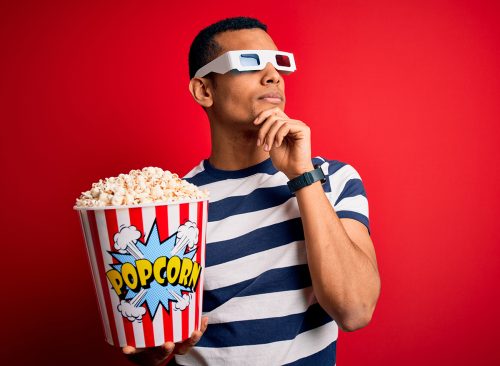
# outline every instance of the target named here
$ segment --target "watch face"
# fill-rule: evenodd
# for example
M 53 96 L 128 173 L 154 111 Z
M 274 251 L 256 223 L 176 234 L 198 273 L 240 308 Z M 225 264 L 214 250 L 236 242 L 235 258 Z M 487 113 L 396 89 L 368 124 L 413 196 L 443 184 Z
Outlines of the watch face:
M 317 170 L 320 177 L 321 177 L 320 179 L 322 184 L 326 183 L 326 177 L 322 169 L 320 164 L 315 164 L 317 165 L 314 165 L 315 170 Z

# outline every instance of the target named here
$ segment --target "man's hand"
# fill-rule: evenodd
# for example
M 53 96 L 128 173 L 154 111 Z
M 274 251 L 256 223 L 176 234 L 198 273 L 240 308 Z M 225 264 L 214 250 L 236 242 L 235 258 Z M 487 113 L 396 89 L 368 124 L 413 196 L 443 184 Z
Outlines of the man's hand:
M 146 366 L 155 366 L 160 365 L 175 354 L 185 354 L 198 342 L 208 326 L 208 317 L 202 317 L 201 330 L 196 330 L 192 333 L 191 337 L 184 341 L 175 344 L 172 342 L 167 342 L 160 346 L 147 348 L 135 348 L 131 346 L 122 347 L 122 352 L 124 353 L 128 360 L 136 364 Z
M 257 146 L 263 146 L 265 151 L 269 151 L 273 164 L 276 168 L 284 173 L 291 179 L 313 169 L 314 168 L 311 161 L 311 135 L 309 127 L 304 122 L 297 120 L 291 119 L 278 107 L 263 111 L 257 116 L 253 123 L 261 126 L 258 135 Z

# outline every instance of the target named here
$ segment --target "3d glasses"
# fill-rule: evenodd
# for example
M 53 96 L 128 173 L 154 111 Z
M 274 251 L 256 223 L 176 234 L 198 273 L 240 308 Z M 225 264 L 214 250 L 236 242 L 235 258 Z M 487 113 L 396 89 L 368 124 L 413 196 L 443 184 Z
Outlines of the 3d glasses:
M 269 62 L 274 66 L 276 70 L 286 73 L 290 73 L 296 70 L 296 67 L 294 57 L 292 53 L 285 52 L 274 50 L 238 50 L 234 51 L 229 51 L 223 54 L 202 67 L 196 72 L 195 77 L 203 77 L 212 72 L 224 74 L 231 70 L 246 71 L 263 70 Z

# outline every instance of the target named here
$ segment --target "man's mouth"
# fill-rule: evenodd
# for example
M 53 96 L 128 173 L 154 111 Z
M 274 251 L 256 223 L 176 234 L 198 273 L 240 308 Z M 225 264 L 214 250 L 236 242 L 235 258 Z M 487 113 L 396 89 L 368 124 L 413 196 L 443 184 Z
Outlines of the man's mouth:
M 279 98 L 263 98 L 260 100 L 263 100 L 270 103 L 275 104 L 279 104 L 283 101 Z
M 260 97 L 259 96 L 259 100 L 263 100 L 269 103 L 275 104 L 279 104 L 283 102 L 283 98 L 279 93 L 273 92 L 272 93 L 268 93 L 263 95 Z

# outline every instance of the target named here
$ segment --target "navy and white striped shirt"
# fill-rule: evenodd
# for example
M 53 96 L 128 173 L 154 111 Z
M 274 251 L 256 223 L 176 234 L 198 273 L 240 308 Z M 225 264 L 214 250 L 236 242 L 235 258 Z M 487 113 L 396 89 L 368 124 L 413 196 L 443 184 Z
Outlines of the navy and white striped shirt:
M 203 313 L 209 317 L 209 326 L 200 341 L 187 355 L 176 355 L 176 362 L 181 365 L 315 365 L 335 365 L 338 325 L 318 304 L 313 292 L 307 262 L 303 230 L 296 198 L 288 191 L 286 175 L 275 168 L 270 158 L 254 166 L 236 171 L 215 170 L 206 159 L 184 177 L 190 182 L 210 192 L 208 215 L 205 282 Z M 338 216 L 342 218 L 353 218 L 368 226 L 368 202 L 360 176 L 351 165 L 318 157 L 313 159 L 313 164 L 320 164 L 328 178 L 323 187 Z

